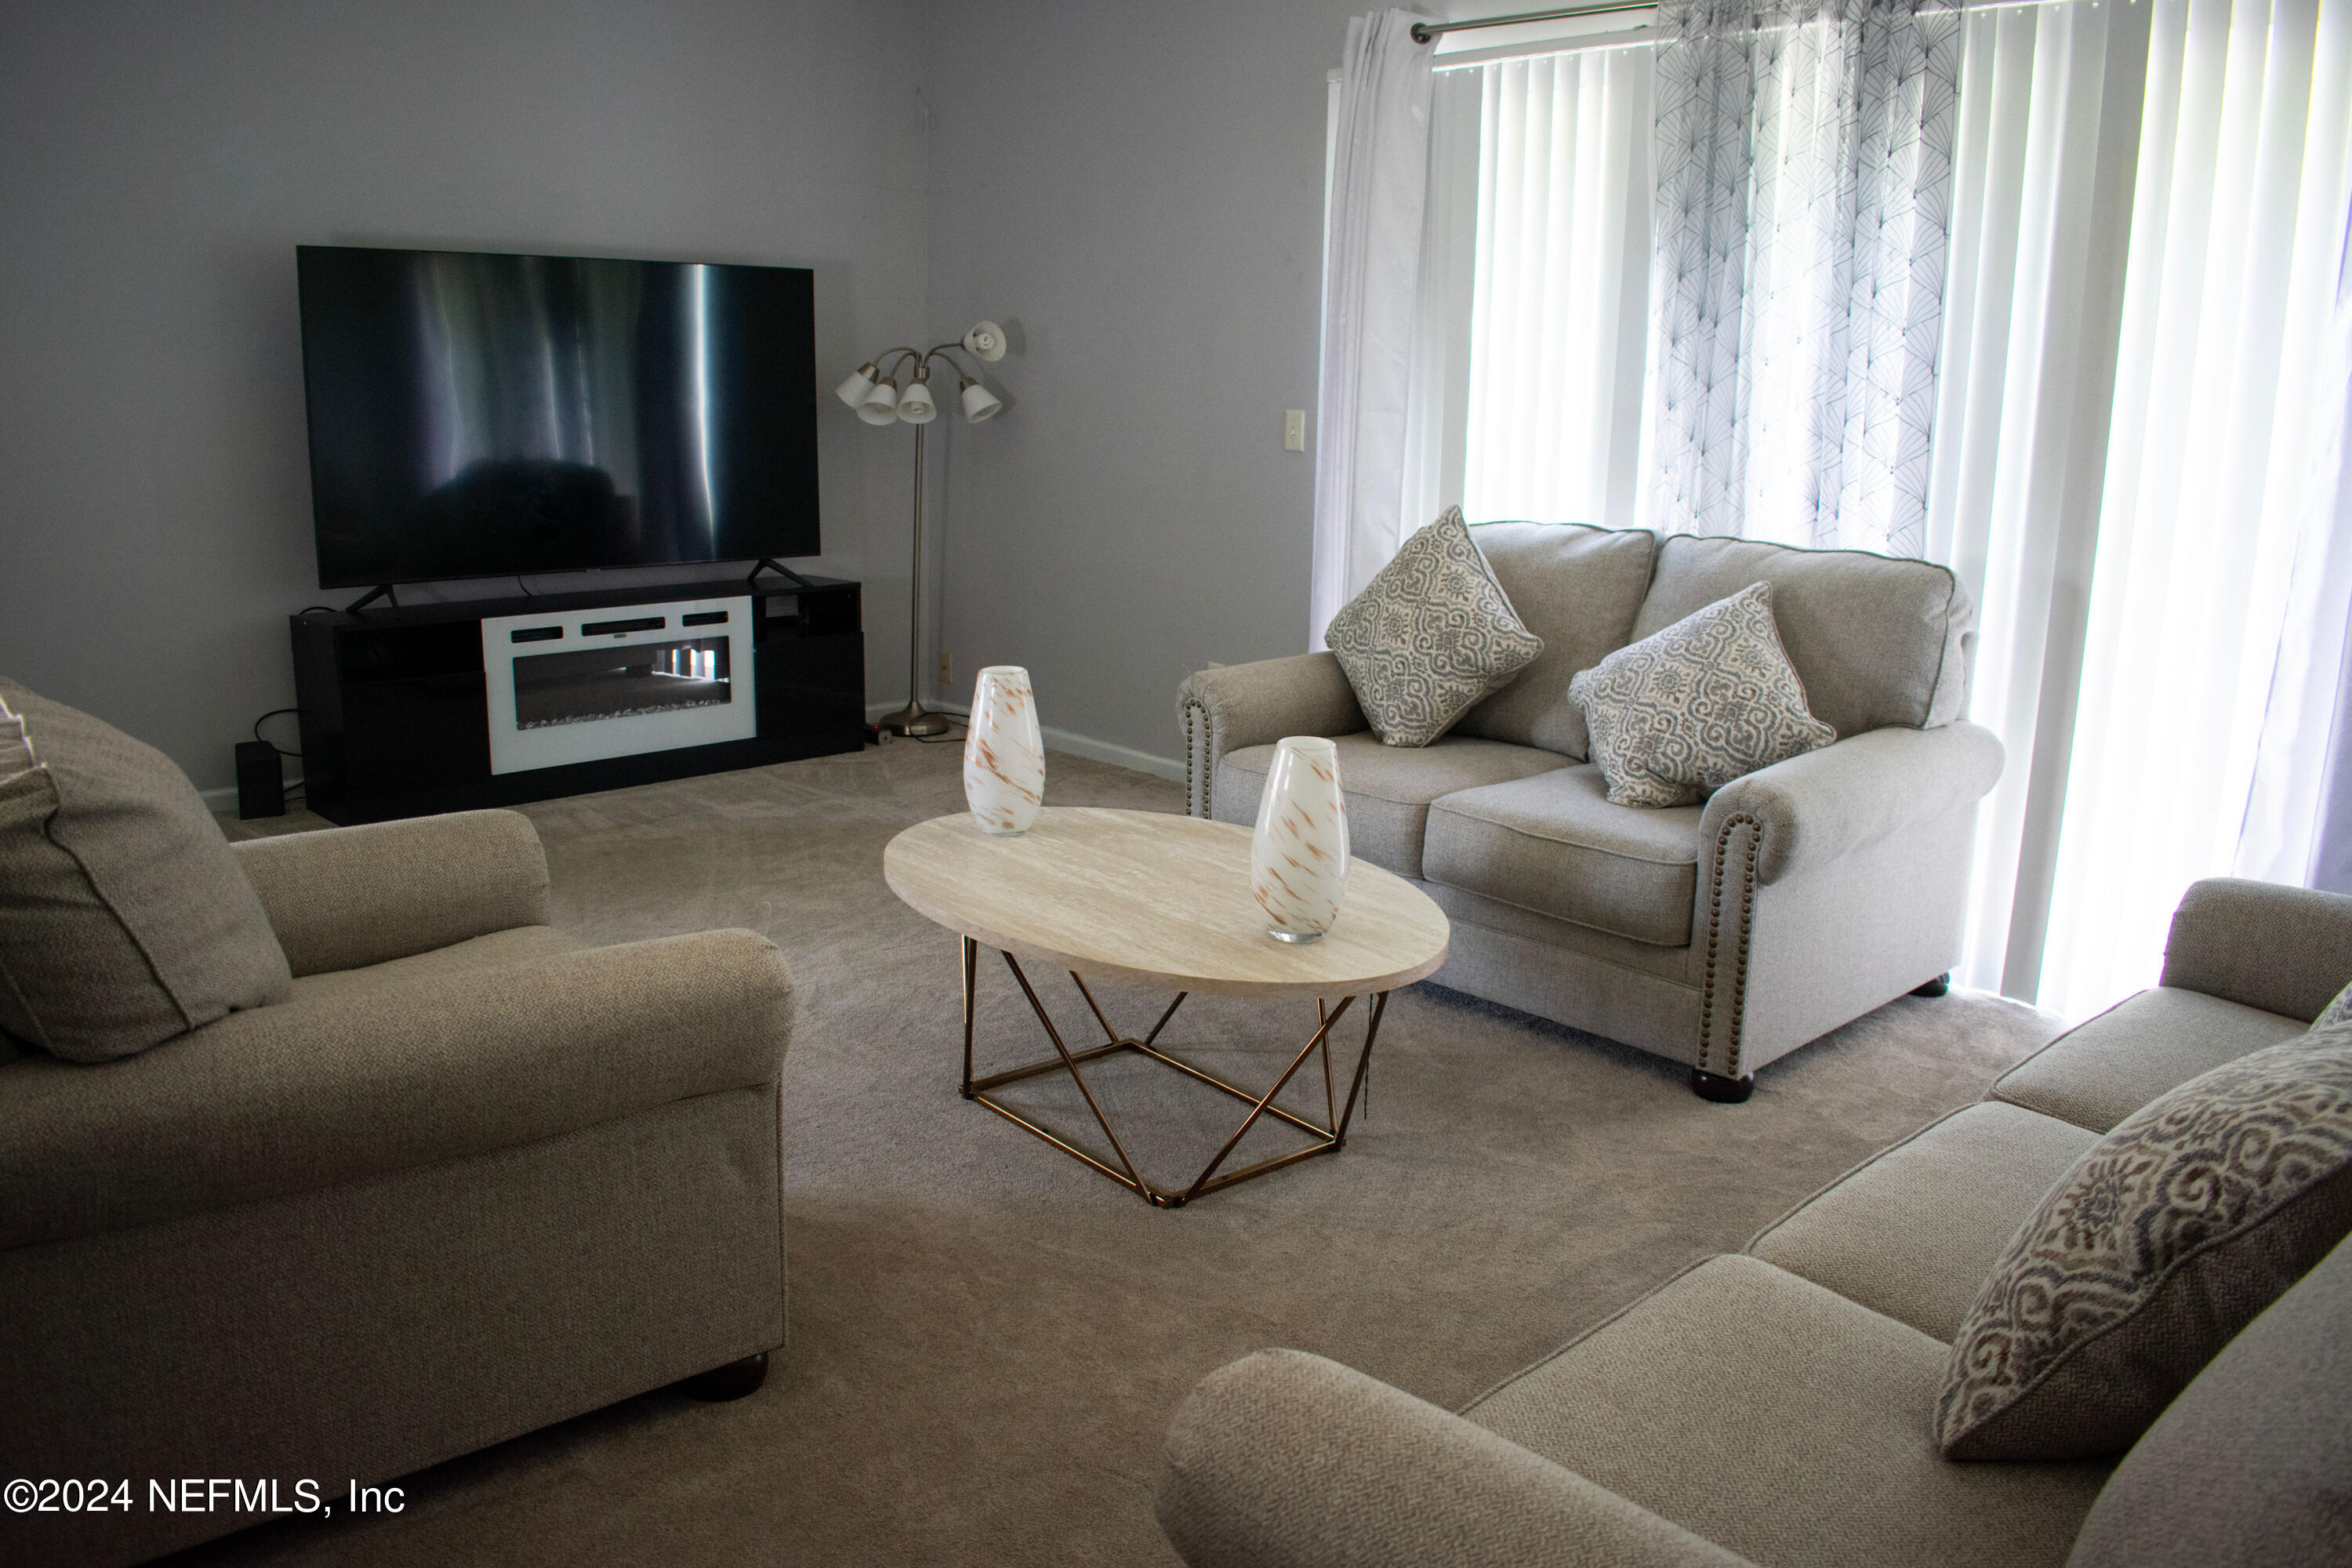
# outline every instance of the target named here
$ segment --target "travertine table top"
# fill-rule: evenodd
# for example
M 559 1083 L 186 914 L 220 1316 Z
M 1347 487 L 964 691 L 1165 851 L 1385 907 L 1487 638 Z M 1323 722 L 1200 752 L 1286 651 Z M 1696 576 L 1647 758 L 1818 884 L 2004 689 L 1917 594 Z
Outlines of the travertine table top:
M 1078 973 L 1174 990 L 1228 994 L 1343 995 L 1391 990 L 1433 973 L 1445 957 L 1451 931 L 1443 910 L 1410 882 L 1358 858 L 1351 865 L 1339 918 L 1322 940 L 1303 946 L 1281 943 L 1265 933 L 1266 919 L 1250 894 L 1250 831 L 1237 826 L 1164 814 L 1092 808 L 1045 808 L 1023 837 L 991 837 L 965 812 L 935 818 L 898 834 L 885 851 L 885 880 L 903 900 L 929 919 L 988 946 Z

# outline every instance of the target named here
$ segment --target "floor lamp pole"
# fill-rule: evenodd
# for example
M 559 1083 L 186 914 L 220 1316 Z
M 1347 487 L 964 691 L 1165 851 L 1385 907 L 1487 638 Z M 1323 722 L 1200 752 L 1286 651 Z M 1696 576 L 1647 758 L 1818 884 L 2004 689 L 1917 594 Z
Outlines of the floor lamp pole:
M 929 421 L 916 424 L 910 609 L 908 695 L 907 705 L 879 721 L 879 727 L 893 733 L 918 737 L 944 734 L 950 727 L 948 718 L 926 710 L 919 700 L 922 635 L 926 444 Z

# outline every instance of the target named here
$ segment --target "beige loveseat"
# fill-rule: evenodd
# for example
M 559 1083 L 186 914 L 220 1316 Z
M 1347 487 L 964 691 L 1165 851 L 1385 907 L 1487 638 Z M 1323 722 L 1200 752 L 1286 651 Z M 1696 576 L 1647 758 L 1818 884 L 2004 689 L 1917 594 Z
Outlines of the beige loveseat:
M 128 1479 L 127 1511 L 0 1513 L 0 1563 L 131 1563 L 270 1518 L 202 1492 L 195 1510 L 158 1507 L 148 1484 L 215 1477 L 278 1483 L 262 1507 L 299 1508 L 302 1479 L 340 1512 L 347 1483 L 373 1484 L 665 1384 L 709 1373 L 698 1393 L 749 1393 L 785 1333 L 778 1085 L 793 998 L 780 954 L 755 932 L 718 931 L 593 949 L 548 925 L 548 872 L 531 823 L 512 812 L 480 812 L 272 838 L 235 847 L 295 975 L 290 1000 L 235 1013 L 131 1058 L 87 1066 L 29 1051 L 0 1064 L 0 1479 Z
M 1453 946 L 1437 982 L 1692 1065 L 1694 1088 L 1710 1099 L 1746 1099 L 1755 1068 L 1916 987 L 1936 994 L 1959 952 L 1976 805 L 1999 777 L 2003 750 L 1990 731 L 1964 721 L 1974 609 L 1951 572 L 1926 562 L 1713 538 L 1526 523 L 1490 523 L 1471 530 L 1518 616 L 1546 644 L 1537 661 L 1429 748 L 1388 748 L 1372 734 L 1336 658 L 1327 652 L 1201 671 L 1181 686 L 1192 815 L 1252 823 L 1276 740 L 1298 733 L 1336 738 L 1354 853 L 1417 882 L 1451 917 Z M 1770 582 L 1779 631 L 1816 716 L 1836 728 L 1838 742 L 1738 780 L 1702 805 L 1657 810 L 1611 805 L 1569 688 L 1571 677 L 1612 653 L 1756 582 Z
M 2352 1244 L 2345 1244 L 2244 1331 L 2179 1396 L 2120 1463 L 1950 1463 L 1936 1452 L 1931 1424 L 1953 1337 L 1976 1292 L 2018 1228 L 2077 1157 L 2138 1105 L 2215 1066 L 2300 1033 L 2352 975 L 2352 899 L 2246 882 L 2213 880 L 2194 887 L 2175 917 L 2161 985 L 2074 1029 L 1998 1080 L 1988 1097 L 1882 1152 L 1765 1229 L 1742 1254 L 1707 1259 L 1453 1415 L 1332 1362 L 1295 1352 L 1262 1352 L 1212 1374 L 1178 1410 L 1169 1435 L 1159 1510 L 1164 1531 L 1194 1568 L 1468 1568 L 1475 1564 L 1720 1568 L 1735 1564 L 2127 1568 L 2244 1563 L 2294 1568 L 2352 1559 Z

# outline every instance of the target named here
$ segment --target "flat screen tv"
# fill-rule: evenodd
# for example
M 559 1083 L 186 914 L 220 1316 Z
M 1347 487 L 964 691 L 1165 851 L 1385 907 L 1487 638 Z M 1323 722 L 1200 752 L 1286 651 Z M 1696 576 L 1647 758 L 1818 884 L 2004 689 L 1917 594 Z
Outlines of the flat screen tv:
M 310 246 L 297 250 L 319 583 L 325 587 L 816 554 L 820 550 L 812 272 L 803 268 Z

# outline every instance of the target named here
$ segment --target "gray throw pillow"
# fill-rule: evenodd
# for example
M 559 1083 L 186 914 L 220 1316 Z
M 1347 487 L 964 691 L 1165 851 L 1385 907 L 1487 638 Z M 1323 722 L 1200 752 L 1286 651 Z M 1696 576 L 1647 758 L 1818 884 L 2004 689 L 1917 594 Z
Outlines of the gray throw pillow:
M 1781 645 L 1770 608 L 1770 584 L 1759 582 L 1691 615 L 1641 641 L 1618 650 L 1570 680 L 1570 698 L 1582 709 L 1590 731 L 1590 758 L 1601 768 L 1611 803 L 1659 808 L 1696 803 L 1740 776 L 1835 742 L 1836 731 L 1811 715 L 1801 681 Z
M 193 785 L 162 753 L 84 714 L 0 679 L 0 722 L 13 743 L 0 759 L 0 1031 L 68 1059 L 92 1063 L 131 1055 L 241 1008 L 284 1001 L 292 988 L 288 964 L 254 891 Z
M 1339 659 L 1369 721 L 1384 744 L 1421 748 L 1435 741 L 1473 706 L 1505 686 L 1543 651 L 1543 642 L 1525 627 L 1470 535 L 1458 509 L 1453 509 L 1413 536 L 1360 593 L 1335 616 L 1326 633 L 1327 645 Z
M 2092 1457 L 2127 1448 L 2221 1349 L 2352 1230 L 2352 1024 L 2336 1024 L 2227 1063 L 2163 1095 L 2121 1122 L 2060 1179 L 1993 1268 L 1958 1333 L 1934 1419 L 1939 1448 L 1952 1459 L 2035 1460 Z
M 2124 1458 L 2083 1522 L 2065 1568 L 2284 1568 L 2343 1563 L 2352 1534 L 2352 1243 L 2343 1243 L 2233 1339 L 2173 1402 Z

